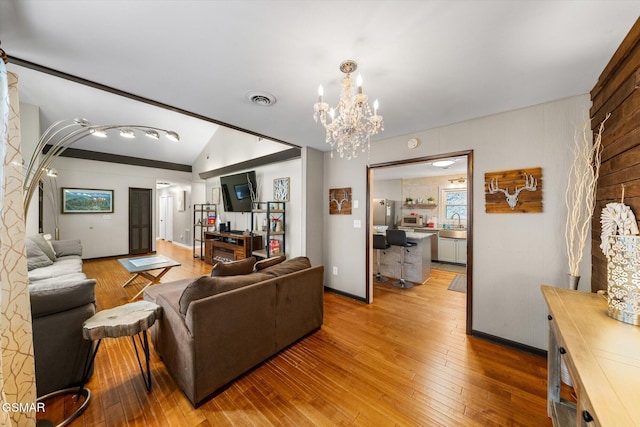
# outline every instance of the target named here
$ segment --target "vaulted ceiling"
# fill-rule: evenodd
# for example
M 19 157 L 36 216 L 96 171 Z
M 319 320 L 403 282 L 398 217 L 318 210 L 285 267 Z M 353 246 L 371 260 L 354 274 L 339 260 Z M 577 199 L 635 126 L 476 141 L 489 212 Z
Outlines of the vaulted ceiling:
M 151 150 L 132 144 L 112 144 L 110 149 L 128 155 L 191 164 L 222 123 L 287 143 L 327 150 L 322 129 L 311 117 L 319 83 L 325 87 L 325 101 L 335 105 L 339 95 L 340 61 L 354 58 L 364 79 L 364 91 L 372 98 L 379 98 L 386 130 L 376 138 L 407 135 L 417 131 L 588 92 L 640 13 L 640 2 L 619 0 L 493 1 L 314 1 L 138 1 L 0 0 L 0 39 L 5 52 L 16 59 L 9 69 L 19 72 L 21 101 L 40 106 L 43 129 L 54 121 L 83 116 L 97 123 L 147 124 L 175 130 L 182 135 L 181 143 Z M 196 118 L 75 83 L 22 66 L 17 59 L 69 74 L 194 114 Z M 277 103 L 268 107 L 253 105 L 246 94 L 262 90 L 275 96 Z M 101 151 L 99 146 L 80 147 Z

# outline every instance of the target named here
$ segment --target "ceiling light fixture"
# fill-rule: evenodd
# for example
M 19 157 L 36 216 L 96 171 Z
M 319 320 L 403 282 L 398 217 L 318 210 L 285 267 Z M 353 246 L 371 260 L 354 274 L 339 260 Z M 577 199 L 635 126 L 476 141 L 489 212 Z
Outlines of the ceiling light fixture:
M 27 166 L 23 186 L 23 209 L 26 213 L 35 190 L 39 187 L 39 183 L 46 174 L 53 170 L 51 166 L 52 162 L 74 143 L 90 135 L 106 138 L 108 130 L 119 129 L 121 135 L 128 138 L 135 138 L 135 130 L 140 131 L 153 138 L 150 134 L 159 136 L 159 132 L 164 132 L 166 138 L 178 142 L 180 138 L 176 132 L 149 126 L 131 125 L 92 125 L 85 119 L 76 118 L 72 120 L 64 120 L 54 123 L 42 134 Z
M 166 131 L 166 135 L 167 139 L 171 140 L 175 142 L 179 142 L 180 138 L 178 134 L 176 132 L 172 131 Z
M 133 139 L 136 137 L 134 132 L 130 129 L 121 129 L 120 132 L 120 136 L 129 139 Z
M 450 160 L 442 160 L 430 163 L 434 166 L 445 169 L 449 167 L 455 163 L 455 160 L 454 160 L 448 159 Z
M 130 125 L 110 125 L 106 126 L 100 125 L 92 125 L 85 119 L 74 119 L 74 123 L 80 126 L 86 127 L 91 135 L 98 137 L 105 138 L 107 137 L 107 130 L 115 129 L 119 129 L 120 136 L 128 139 L 132 139 L 136 138 L 135 130 L 143 132 L 148 137 L 159 141 L 160 135 L 159 131 L 164 132 L 166 138 L 172 141 L 178 142 L 180 140 L 180 136 L 174 131 L 167 130 L 148 126 Z
M 159 140 L 159 134 L 157 131 L 153 130 L 147 130 L 145 133 L 146 136 L 150 138 L 155 140 Z
M 340 70 L 347 75 L 341 80 L 342 89 L 339 102 L 335 108 L 330 108 L 328 104 L 323 101 L 324 90 L 321 84 L 318 90 L 319 100 L 314 106 L 314 119 L 317 123 L 319 119 L 326 130 L 326 142 L 331 145 L 331 157 L 335 146 L 341 158 L 345 156 L 349 159 L 357 156 L 358 151 L 365 151 L 370 148 L 370 137 L 384 130 L 383 125 L 383 117 L 378 114 L 379 103 L 376 99 L 373 105 L 373 114 L 367 101 L 368 97 L 363 93 L 362 76 L 358 75 L 355 88 L 350 74 L 357 69 L 357 63 L 352 60 L 345 60 L 340 65 Z M 327 114 L 331 117 L 331 121 L 327 124 Z
M 107 134 L 105 130 L 99 129 L 91 129 L 90 133 L 94 136 L 102 138 L 106 138 L 107 136 Z

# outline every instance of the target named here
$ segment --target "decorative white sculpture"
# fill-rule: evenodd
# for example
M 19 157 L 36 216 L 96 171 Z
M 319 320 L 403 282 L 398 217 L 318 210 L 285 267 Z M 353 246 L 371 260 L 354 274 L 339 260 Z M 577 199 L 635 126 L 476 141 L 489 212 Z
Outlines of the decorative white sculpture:
M 601 248 L 605 256 L 608 256 L 610 248 L 609 236 L 620 235 L 626 236 L 639 234 L 639 230 L 637 224 L 635 216 L 629 207 L 623 203 L 609 203 L 603 208 L 600 221 L 602 226 L 601 233 Z
M 537 190 L 537 179 L 530 175 L 525 174 L 525 186 L 518 188 L 516 186 L 514 194 L 509 194 L 508 188 L 503 189 L 499 188 L 498 180 L 497 178 L 491 179 L 489 185 L 489 189 L 488 194 L 494 194 L 500 192 L 504 193 L 508 204 L 513 211 L 517 204 L 518 200 L 518 196 L 520 192 L 524 190 L 533 191 Z

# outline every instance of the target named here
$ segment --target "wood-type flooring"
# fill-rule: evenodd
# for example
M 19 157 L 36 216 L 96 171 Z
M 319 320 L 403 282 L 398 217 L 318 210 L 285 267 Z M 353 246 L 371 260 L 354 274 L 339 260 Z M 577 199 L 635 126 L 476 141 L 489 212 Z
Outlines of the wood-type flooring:
M 376 284 L 373 304 L 368 305 L 329 292 L 325 293 L 325 319 L 321 330 L 286 349 L 235 381 L 225 390 L 195 410 L 173 380 L 158 355 L 151 351 L 152 391 L 146 392 L 130 338 L 104 339 L 95 362 L 95 372 L 87 386 L 92 391 L 92 399 L 84 413 L 71 423 L 71 427 L 144 426 L 325 426 L 344 425 L 367 426 L 552 426 L 546 412 L 546 359 L 465 335 L 465 294 L 446 290 L 456 273 L 433 269 L 429 282 L 410 289 L 398 289 L 388 283 Z M 126 288 L 120 287 L 129 276 L 115 259 L 84 261 L 84 272 L 97 280 L 97 310 L 126 303 L 145 283 L 141 280 Z M 191 250 L 158 240 L 157 252 L 181 262 L 183 266 L 173 268 L 161 282 L 210 273 L 210 266 L 192 257 Z M 74 405 L 71 398 L 48 401 L 46 417 L 59 420 Z

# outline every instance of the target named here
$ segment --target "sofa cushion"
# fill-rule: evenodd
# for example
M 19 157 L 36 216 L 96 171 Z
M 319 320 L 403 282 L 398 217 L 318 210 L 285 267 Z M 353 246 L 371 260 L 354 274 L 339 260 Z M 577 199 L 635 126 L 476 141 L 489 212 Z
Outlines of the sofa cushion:
M 265 259 L 258 262 L 254 265 L 254 271 L 259 271 L 280 263 L 284 261 L 287 257 L 284 255 L 274 257 Z
M 27 259 L 27 266 L 29 271 L 40 268 L 52 265 L 53 262 L 42 250 L 34 241 L 30 239 L 25 240 Z
M 65 256 L 72 255 L 82 256 L 82 246 L 80 240 L 54 240 L 52 242 L 57 258 Z
M 75 280 L 66 281 L 62 278 L 57 282 L 37 283 L 28 285 L 31 304 L 31 313 L 34 318 L 60 312 L 84 305 L 88 303 L 95 303 L 95 279 Z
M 77 273 L 82 273 L 83 264 L 81 259 L 73 257 L 65 257 L 64 259 L 60 259 L 50 265 L 45 266 L 31 270 L 28 273 L 29 283 L 33 282 L 67 275 Z
M 30 280 L 28 285 L 55 285 L 64 282 L 79 282 L 87 279 L 86 275 L 80 272 L 76 273 L 75 272 L 56 276 L 55 277 L 43 278 L 39 280 Z M 32 271 L 37 273 L 37 270 Z
M 42 251 L 52 262 L 56 260 L 56 255 L 54 251 L 52 246 L 46 241 L 43 235 L 37 234 L 38 235 L 33 235 L 26 237 L 38 246 Z
M 184 290 L 179 301 L 180 309 L 180 313 L 185 315 L 189 306 L 192 301 L 197 300 L 242 287 L 270 279 L 271 276 L 258 272 L 249 274 L 233 276 L 222 276 L 216 277 L 202 276 L 192 281 Z
M 261 270 L 261 273 L 267 274 L 271 277 L 277 277 L 281 276 L 298 271 L 312 267 L 309 258 L 305 257 L 296 257 L 282 262 L 278 264 L 272 266 Z
M 239 260 L 225 263 L 219 262 L 213 267 L 211 273 L 211 277 L 231 276 L 240 275 L 244 275 L 252 273 L 256 260 L 255 256 Z

